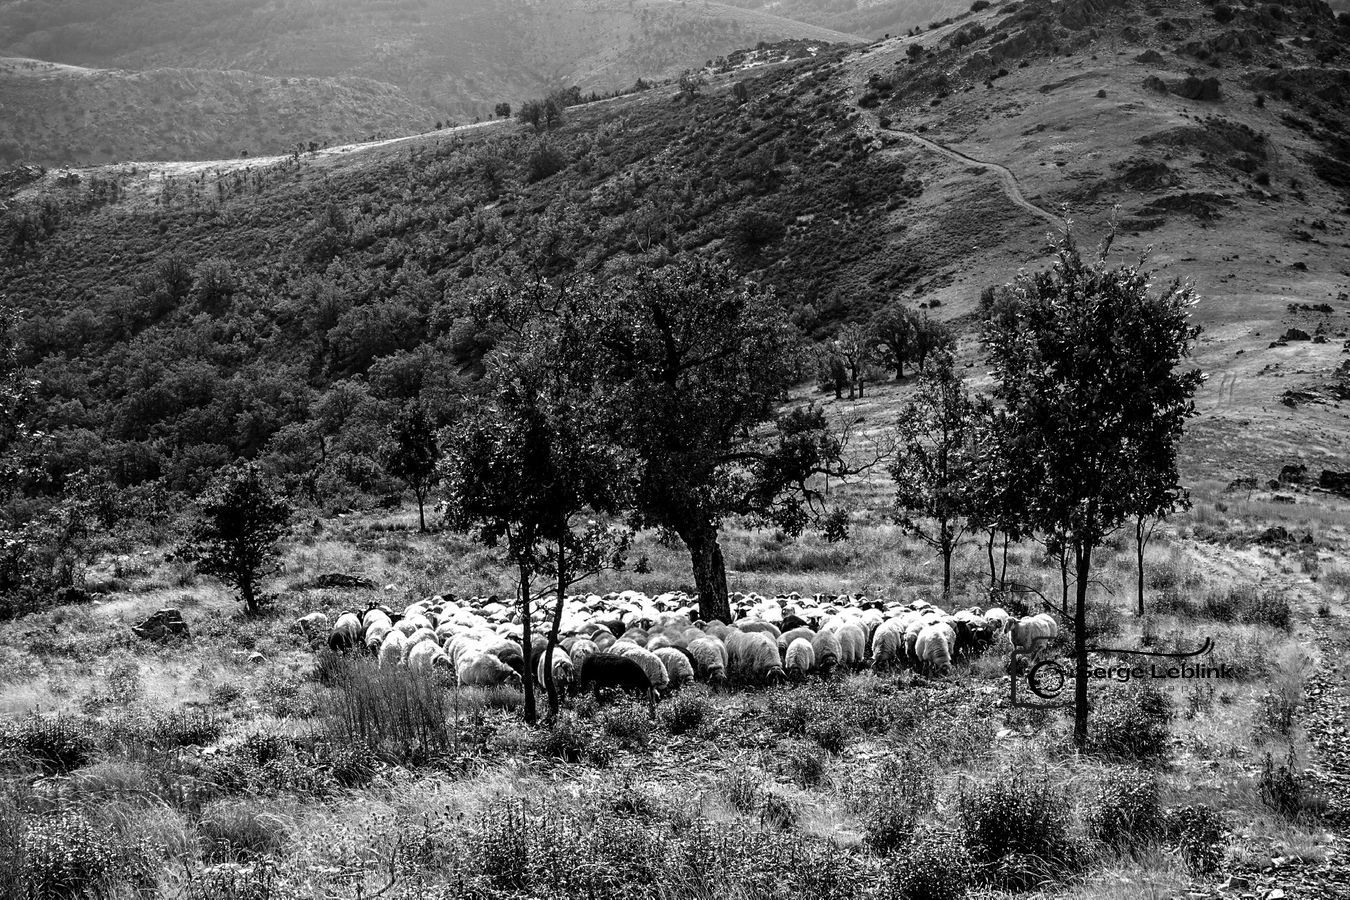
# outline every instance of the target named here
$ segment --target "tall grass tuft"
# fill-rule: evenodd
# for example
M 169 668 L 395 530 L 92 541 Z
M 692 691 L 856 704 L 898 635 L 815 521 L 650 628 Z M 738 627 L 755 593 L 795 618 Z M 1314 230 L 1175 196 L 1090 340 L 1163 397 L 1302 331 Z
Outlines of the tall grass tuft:
M 420 673 L 402 667 L 382 669 L 367 660 L 351 659 L 330 665 L 327 674 L 333 689 L 321 705 L 321 715 L 334 739 L 363 744 L 398 762 L 418 764 L 440 755 L 459 751 L 458 733 L 455 726 L 458 710 L 457 693 L 447 691 L 437 675 Z

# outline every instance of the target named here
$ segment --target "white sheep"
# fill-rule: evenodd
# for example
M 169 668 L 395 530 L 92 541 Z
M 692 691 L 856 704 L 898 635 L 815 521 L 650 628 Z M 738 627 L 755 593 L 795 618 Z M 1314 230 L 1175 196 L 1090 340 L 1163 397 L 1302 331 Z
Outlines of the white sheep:
M 339 616 L 335 622 L 328 638 L 328 643 L 330 648 L 337 651 L 344 651 L 356 648 L 360 643 L 362 630 L 360 618 L 354 613 L 348 612 Z
M 321 612 L 313 612 L 296 620 L 291 627 L 291 632 L 300 634 L 306 642 L 312 645 L 321 640 L 325 634 L 330 631 L 329 619 L 327 615 Z
M 410 648 L 407 657 L 407 664 L 410 669 L 420 672 L 430 672 L 438 668 L 453 672 L 453 664 L 442 648 L 433 641 L 423 641 Z
M 815 659 L 816 668 L 821 672 L 828 675 L 839 665 L 842 652 L 838 637 L 833 631 L 820 631 L 811 639 L 811 643 Z
M 567 694 L 575 680 L 575 666 L 570 656 L 561 647 L 554 647 L 547 658 L 551 658 L 554 683 L 556 688 L 560 695 Z M 536 683 L 542 688 L 547 688 L 545 663 L 546 657 L 542 652 L 536 659 L 535 673 Z
M 936 622 L 925 625 L 919 633 L 916 640 L 915 653 L 919 665 L 927 674 L 944 674 L 950 670 L 955 640 L 955 633 L 951 626 L 943 622 Z
M 385 638 L 392 630 L 392 626 L 378 620 L 366 627 L 363 638 L 364 646 L 367 652 L 373 655 L 377 654 Z
M 903 616 L 884 620 L 873 635 L 872 648 L 873 663 L 875 668 L 884 670 L 901 664 L 905 658 L 905 629 L 906 623 Z
M 691 641 L 687 649 L 694 660 L 697 677 L 719 686 L 727 681 L 727 650 L 722 641 L 714 637 L 704 636 Z
M 1010 630 L 1013 619 L 1006 610 L 1000 607 L 994 607 L 984 611 L 983 615 L 984 619 L 993 627 L 996 633 L 1004 633 Z
M 491 653 L 479 651 L 467 653 L 460 657 L 455 666 L 456 677 L 460 686 L 494 686 L 511 683 L 519 686 L 521 679 L 519 673 Z
M 680 649 L 672 646 L 658 648 L 652 652 L 662 663 L 666 668 L 669 689 L 674 690 L 694 681 L 694 669 L 689 657 Z
M 839 663 L 846 668 L 856 668 L 861 664 L 865 655 L 866 641 L 866 636 L 863 629 L 857 624 L 850 622 L 846 622 L 836 626 L 833 630 L 840 644 L 840 650 Z
M 803 679 L 815 666 L 815 655 L 811 642 L 803 636 L 793 639 L 787 648 L 784 658 L 784 668 L 787 675 L 795 680 Z
M 645 648 L 624 640 L 617 642 L 610 648 L 610 652 L 617 653 L 638 663 L 647 675 L 654 689 L 661 693 L 667 689 L 669 682 L 669 676 L 666 668 L 659 657 Z
M 402 663 L 405 657 L 408 639 L 402 632 L 396 629 L 391 629 L 381 643 L 378 654 L 378 664 L 381 668 L 390 667 Z
M 1058 637 L 1058 625 L 1055 619 L 1046 612 L 1035 615 L 1021 618 L 1012 622 L 1009 631 L 1010 641 L 1013 647 L 1021 652 L 1034 656 L 1039 654 L 1046 644 Z
M 758 631 L 746 632 L 733 631 L 727 635 L 726 646 L 728 654 L 728 673 L 732 679 L 746 682 L 771 684 L 784 682 L 786 677 L 777 648 L 776 640 L 768 633 Z

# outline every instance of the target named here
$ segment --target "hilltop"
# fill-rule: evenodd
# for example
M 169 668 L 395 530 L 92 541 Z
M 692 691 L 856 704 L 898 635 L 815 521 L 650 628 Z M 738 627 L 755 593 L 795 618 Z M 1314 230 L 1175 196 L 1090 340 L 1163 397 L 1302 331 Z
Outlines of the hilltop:
M 172 468 L 184 485 L 225 456 L 283 453 L 272 441 L 330 389 L 359 380 L 383 403 L 420 393 L 454 404 L 484 344 L 456 318 L 459 301 L 493 271 L 612 273 L 686 252 L 717 253 L 786 295 L 803 330 L 818 338 L 897 299 L 964 330 L 967 359 L 979 365 L 969 326 L 982 290 L 1044 263 L 1065 204 L 1085 240 L 1096 240 L 1117 216 L 1116 258 L 1129 259 L 1147 250 L 1164 275 L 1193 278 L 1201 294 L 1199 363 L 1210 375 L 1185 454 L 1192 473 L 1221 478 L 1272 474 L 1294 458 L 1333 469 L 1345 463 L 1347 296 L 1346 26 L 1321 5 L 1252 11 L 1185 3 L 1157 16 L 1144 3 L 1070 1 L 1005 4 L 857 51 L 792 49 L 772 64 L 719 77 L 693 98 L 666 87 L 572 110 L 562 128 L 542 134 L 514 123 L 418 137 L 369 150 L 176 167 L 115 167 L 48 176 L 15 189 L 5 231 L 10 256 L 0 289 L 31 312 L 22 340 L 50 395 L 49 429 L 72 433 L 70 466 L 110 441 L 148 471 L 165 471 L 175 441 L 204 447 Z M 201 288 L 221 281 L 229 287 L 219 296 Z

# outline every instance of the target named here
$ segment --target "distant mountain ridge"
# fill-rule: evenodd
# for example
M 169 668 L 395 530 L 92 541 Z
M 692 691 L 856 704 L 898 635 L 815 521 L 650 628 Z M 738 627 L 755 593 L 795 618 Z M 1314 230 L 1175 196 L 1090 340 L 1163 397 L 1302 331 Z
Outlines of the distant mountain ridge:
M 628 87 L 636 78 L 662 76 L 761 41 L 797 38 L 835 42 L 856 40 L 853 35 L 748 9 L 707 2 L 674 3 L 667 0 L 399 0 L 335 0 L 320 5 L 304 1 L 196 0 L 189 5 L 145 0 L 56 3 L 45 0 L 10 0 L 0 4 L 0 53 L 74 64 L 132 69 L 169 68 L 235 69 L 276 76 L 358 76 L 392 84 L 449 112 L 484 113 L 496 102 L 518 100 L 550 88 L 578 85 L 585 90 Z
M 0 69 L 0 166 L 22 162 L 57 164 L 232 155 L 242 149 L 276 153 L 299 141 L 351 141 L 384 131 L 419 132 L 443 121 L 489 118 L 499 102 L 515 103 L 570 85 L 604 93 L 629 87 L 639 79 L 664 79 L 747 47 L 789 39 L 833 43 L 858 41 L 850 34 L 749 9 L 697 0 L 505 0 L 338 0 L 320 5 L 304 0 L 195 0 L 186 4 L 156 0 L 0 0 L 0 55 L 58 63 L 40 71 L 23 71 L 18 63 Z M 97 75 L 59 68 L 59 64 L 101 70 Z

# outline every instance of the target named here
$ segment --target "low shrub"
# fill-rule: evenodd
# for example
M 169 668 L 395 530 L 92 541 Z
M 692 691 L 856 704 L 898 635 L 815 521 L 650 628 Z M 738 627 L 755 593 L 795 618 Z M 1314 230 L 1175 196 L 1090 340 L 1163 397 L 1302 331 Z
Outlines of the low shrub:
M 936 797 L 935 782 L 930 771 L 907 760 L 886 762 L 863 791 L 859 801 L 861 825 L 865 844 L 876 854 L 886 856 L 908 845 L 913 839 L 922 816 L 934 808 Z
M 1277 765 L 1269 751 L 1264 755 L 1262 771 L 1259 777 L 1259 795 L 1264 804 L 1286 818 L 1295 821 L 1319 814 L 1325 803 L 1310 791 L 1307 779 L 1299 770 L 1296 756 L 1291 746 L 1283 763 Z
M 605 734 L 617 741 L 622 746 L 645 746 L 651 738 L 651 724 L 647 709 L 639 704 L 625 702 L 616 704 L 602 711 L 600 718 L 601 726 Z
M 1100 788 L 1097 799 L 1088 816 L 1088 830 L 1095 839 L 1119 851 L 1128 851 L 1161 839 L 1165 832 L 1165 817 L 1160 802 L 1157 782 L 1151 774 L 1135 770 L 1122 770 L 1113 773 Z
M 615 751 L 614 743 L 605 736 L 597 734 L 587 729 L 575 715 L 563 711 L 551 727 L 538 731 L 533 735 L 532 744 L 534 751 L 540 755 L 573 764 L 587 762 L 599 766 L 609 765 Z
M 275 853 L 284 847 L 289 838 L 290 826 L 287 820 L 273 811 L 273 804 L 255 799 L 214 801 L 206 806 L 198 824 L 198 830 L 202 839 L 204 858 L 212 862 L 244 862 L 256 857 Z
M 754 812 L 758 806 L 762 788 L 760 780 L 755 773 L 745 768 L 735 767 L 718 781 L 718 794 L 725 799 L 732 808 L 740 812 L 748 814 Z
M 1090 747 L 1097 752 L 1126 759 L 1142 761 L 1158 760 L 1167 751 L 1170 735 L 1169 725 L 1173 716 L 1173 704 L 1168 695 L 1151 684 L 1132 689 L 1111 688 L 1099 697 L 1091 715 L 1089 741 Z
M 671 734 L 683 734 L 698 728 L 708 719 L 712 705 L 705 693 L 686 689 L 673 697 L 664 704 L 661 713 L 662 722 Z
M 891 895 L 901 900 L 963 900 L 969 893 L 975 881 L 975 869 L 968 850 L 963 846 L 958 836 L 947 832 L 938 831 L 928 833 L 908 846 L 905 852 L 897 858 L 888 871 L 891 887 Z
M 378 761 L 373 751 L 365 743 L 347 744 L 340 744 L 325 742 L 318 747 L 318 759 L 327 769 L 334 781 L 340 786 L 350 788 L 367 786 L 374 778 L 378 765 Z
M 1164 821 L 1168 843 L 1177 848 L 1182 859 L 1190 870 L 1197 874 L 1206 874 L 1214 872 L 1223 858 L 1224 840 L 1227 829 L 1221 814 L 1212 808 L 1204 805 L 1188 805 L 1169 809 L 1165 814 Z
M 760 804 L 759 812 L 761 825 L 765 825 L 782 830 L 790 830 L 796 828 L 801 818 L 801 811 L 799 806 L 790 798 L 774 792 L 765 792 Z
M 784 757 L 784 763 L 789 775 L 797 784 L 807 788 L 824 786 L 829 783 L 828 767 L 829 763 L 828 757 L 819 748 L 806 743 L 794 743 L 787 751 Z
M 20 879 L 27 891 L 19 895 L 29 900 L 66 900 L 79 897 L 102 898 L 113 896 L 120 886 L 143 884 L 148 878 L 147 851 L 124 842 L 112 829 L 97 825 L 72 809 L 30 818 L 27 823 L 22 844 L 22 865 Z
M 48 772 L 66 773 L 86 765 L 93 759 L 101 737 L 97 724 L 87 718 L 62 714 L 47 714 L 33 713 L 0 732 L 0 747 L 27 757 Z
M 1057 787 L 1047 773 L 1015 768 L 1003 772 L 991 782 L 961 787 L 956 800 L 957 816 L 973 860 L 982 879 L 1003 890 L 1027 890 L 1047 882 L 1061 880 L 1078 868 L 1082 857 L 1081 850 L 1070 836 L 1070 812 L 1075 806 L 1067 791 Z

